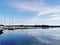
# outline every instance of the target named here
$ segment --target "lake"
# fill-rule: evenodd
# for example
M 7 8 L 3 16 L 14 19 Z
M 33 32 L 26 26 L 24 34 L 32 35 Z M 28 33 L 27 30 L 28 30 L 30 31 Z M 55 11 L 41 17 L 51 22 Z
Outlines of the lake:
M 37 28 L 39 29 L 26 29 L 12 30 L 6 30 L 0 31 L 0 45 L 60 45 L 60 28 L 39 28 L 41 29 Z

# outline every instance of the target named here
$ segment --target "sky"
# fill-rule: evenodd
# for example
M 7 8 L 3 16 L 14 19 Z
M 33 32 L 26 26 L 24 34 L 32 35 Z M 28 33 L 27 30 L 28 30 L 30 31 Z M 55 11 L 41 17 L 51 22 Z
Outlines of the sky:
M 43 25 L 41 24 L 48 25 L 60 25 L 60 0 L 0 0 L 0 24 L 9 25 L 15 24 L 19 25 L 17 24 L 22 25 Z

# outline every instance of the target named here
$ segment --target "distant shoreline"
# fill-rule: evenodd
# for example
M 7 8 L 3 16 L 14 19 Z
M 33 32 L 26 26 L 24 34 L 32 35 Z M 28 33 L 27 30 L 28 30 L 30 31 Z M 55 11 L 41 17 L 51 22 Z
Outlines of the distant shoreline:
M 25 27 L 60 27 L 60 24 L 59 26 L 57 25 L 58 26 L 50 25 L 52 26 L 48 25 L 8 25 L 10 26 L 14 26 Z
M 54 26 L 56 25 L 0 25 L 0 26 L 11 27 L 60 27 L 60 25 Z
M 55 26 L 51 25 L 53 26 L 45 25 L 0 25 L 0 30 L 6 29 L 10 30 L 21 29 L 31 29 L 40 28 L 44 29 L 53 28 L 57 27 L 56 28 L 60 27 L 60 26 Z

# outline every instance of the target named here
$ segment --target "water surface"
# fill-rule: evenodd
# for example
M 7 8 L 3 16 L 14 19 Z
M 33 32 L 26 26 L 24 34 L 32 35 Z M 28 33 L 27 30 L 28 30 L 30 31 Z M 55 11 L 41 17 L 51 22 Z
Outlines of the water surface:
M 45 28 L 41 29 L 42 28 L 38 29 L 26 29 L 12 30 L 8 30 L 0 31 L 0 45 L 60 45 L 60 28 L 55 28 L 43 29 Z

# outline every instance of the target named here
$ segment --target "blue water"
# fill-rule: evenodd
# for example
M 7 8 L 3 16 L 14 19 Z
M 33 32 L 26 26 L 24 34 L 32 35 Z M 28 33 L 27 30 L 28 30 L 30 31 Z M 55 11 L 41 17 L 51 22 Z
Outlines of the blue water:
M 60 45 L 60 28 L 50 28 L 48 29 L 26 29 L 12 30 L 4 30 L 1 32 L 0 33 L 0 45 Z

